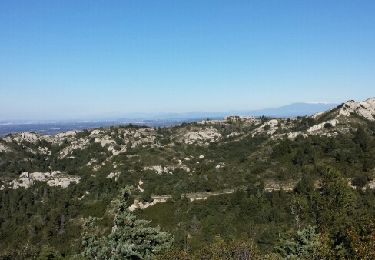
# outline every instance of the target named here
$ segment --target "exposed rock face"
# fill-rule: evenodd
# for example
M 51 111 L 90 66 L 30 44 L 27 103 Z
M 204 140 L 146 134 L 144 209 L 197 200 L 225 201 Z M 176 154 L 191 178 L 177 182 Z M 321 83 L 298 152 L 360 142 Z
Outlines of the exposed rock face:
M 190 131 L 184 134 L 182 139 L 185 144 L 209 144 L 207 143 L 218 141 L 221 137 L 222 136 L 217 129 L 216 129 L 212 127 L 207 127 L 207 128 L 194 131 Z
M 151 128 L 141 128 L 135 131 L 133 130 L 124 131 L 124 138 L 130 141 L 131 143 L 131 147 L 134 148 L 138 146 L 143 146 L 143 147 L 147 146 L 147 145 L 152 147 L 156 145 L 157 146 L 158 146 L 155 142 L 156 137 L 155 133 L 155 129 Z
M 258 117 L 257 119 L 255 116 L 244 116 L 232 115 L 230 116 L 226 116 L 225 119 L 226 122 L 231 122 L 229 123 L 238 122 L 257 123 L 261 122 L 260 121 Z
M 160 165 L 156 165 L 152 166 L 144 167 L 144 170 L 149 170 L 154 171 L 158 174 L 160 174 L 168 172 L 168 168 L 167 167 L 163 167 Z
M 187 172 L 190 172 L 190 168 L 183 164 L 180 164 L 176 165 L 172 165 L 164 166 L 164 167 L 160 165 L 148 166 L 144 167 L 144 170 L 149 170 L 153 171 L 159 175 L 165 173 L 173 174 L 173 171 L 176 169 L 181 169 Z
M 272 119 L 264 123 L 254 130 L 253 135 L 254 137 L 256 134 L 265 133 L 268 135 L 271 135 L 275 133 L 278 128 L 279 122 L 280 121 L 276 119 Z
M 287 138 L 291 140 L 293 140 L 299 136 L 307 137 L 307 134 L 305 134 L 301 132 L 291 132 L 287 134 Z
M 79 183 L 80 179 L 80 177 L 76 176 L 57 176 L 47 181 L 47 184 L 50 186 L 59 186 L 63 188 L 67 188 L 70 184 L 76 183 L 75 184 Z
M 360 102 L 356 102 L 352 100 L 344 103 L 340 109 L 339 111 L 339 115 L 344 116 L 349 116 L 353 113 L 357 114 L 369 120 L 374 121 L 375 119 L 375 98 L 370 98 L 365 101 Z
M 338 121 L 337 119 L 335 119 L 325 122 L 312 126 L 308 129 L 307 130 L 308 133 L 312 133 L 316 132 L 325 128 L 335 127 L 337 125 Z
M 55 172 L 34 172 L 32 173 L 24 172 L 16 179 L 9 183 L 8 184 L 9 188 L 16 189 L 21 187 L 25 188 L 29 188 L 31 186 L 37 181 L 41 182 L 45 182 L 50 186 L 59 186 L 63 188 L 67 188 L 71 183 L 79 183 L 80 179 L 80 177 L 76 176 L 71 176 L 65 175 L 58 171 L 53 171 Z
M 135 199 L 133 203 L 128 209 L 131 211 L 133 211 L 137 209 L 145 209 L 158 203 L 164 203 L 173 197 L 170 195 L 153 195 L 152 197 L 151 195 L 152 202 L 143 202 L 137 199 Z
M 375 189 L 375 180 L 373 180 L 369 182 L 368 185 L 369 189 Z
M 112 145 L 108 147 L 108 151 L 112 153 L 112 155 L 119 155 L 121 153 L 125 153 L 127 150 L 128 149 L 124 146 L 120 146 L 120 149 L 118 150 L 116 150 L 115 146 L 112 146 Z
M 100 143 L 101 147 L 105 147 L 107 145 L 115 144 L 115 141 L 109 138 L 111 137 L 108 136 L 106 136 L 102 138 L 95 138 L 95 143 Z
M 70 145 L 66 147 L 60 151 L 60 158 L 64 158 L 71 154 L 74 150 L 82 150 L 86 148 L 89 144 L 89 140 L 88 139 L 80 138 L 82 139 L 75 140 L 70 142 Z
M 371 121 L 375 121 L 375 98 L 370 98 L 366 100 L 359 102 L 352 100 L 346 102 L 336 108 L 326 112 L 322 112 L 314 114 L 311 118 L 317 120 L 326 116 L 331 119 L 327 121 L 311 126 L 306 131 L 290 132 L 286 134 L 287 138 L 294 139 L 300 135 L 305 137 L 309 135 L 332 136 L 336 135 L 340 132 L 345 134 L 348 130 L 344 125 L 353 118 L 349 116 L 357 115 Z
M 117 182 L 119 177 L 121 173 L 122 172 L 112 172 L 106 177 L 112 179 L 113 179 Z
M 108 151 L 112 153 L 113 156 L 118 155 L 127 151 L 128 147 L 133 148 L 140 146 L 145 147 L 157 147 L 160 145 L 155 142 L 156 138 L 155 129 L 151 128 L 127 129 L 119 128 L 117 133 L 98 129 L 91 131 L 90 136 L 91 138 L 95 138 L 93 142 L 98 143 L 103 147 L 106 147 Z M 120 143 L 117 142 L 120 141 Z
M 264 190 L 268 192 L 283 190 L 286 191 L 292 191 L 295 187 L 297 183 L 298 182 L 283 182 L 272 180 L 274 181 L 266 181 L 264 185 L 265 185 Z
M 35 133 L 28 132 L 24 132 L 22 133 L 16 134 L 16 135 L 13 139 L 18 142 L 20 142 L 24 141 L 33 143 L 38 141 L 42 139 L 41 136 Z
M 114 155 L 118 155 L 127 151 L 126 146 L 118 146 L 119 148 L 120 149 L 116 149 L 115 146 L 116 146 L 116 142 L 109 136 L 105 136 L 102 138 L 95 138 L 95 143 L 100 143 L 101 147 L 106 147 L 108 148 L 106 149 Z
M 137 186 L 137 188 L 142 194 L 144 192 L 144 188 L 142 187 L 144 183 L 141 179 L 140 179 Z
M 152 202 L 145 202 L 141 201 L 138 199 L 134 199 L 134 201 L 132 205 L 128 208 L 130 211 L 134 211 L 137 209 L 145 209 L 149 207 L 153 206 L 158 203 L 164 203 L 171 199 L 173 195 L 153 195 L 151 196 Z M 181 198 L 186 198 L 191 202 L 193 202 L 199 200 L 205 200 L 210 197 L 212 196 L 216 196 L 228 194 L 231 194 L 235 192 L 235 189 L 228 189 L 223 191 L 215 192 L 204 192 L 190 193 L 186 193 L 181 195 Z
M 25 132 L 17 134 L 12 134 L 0 139 L 0 153 L 11 152 L 24 157 L 25 161 L 37 160 L 46 164 L 54 160 L 69 158 L 82 167 L 89 167 L 94 177 L 96 171 L 102 170 L 109 173 L 108 177 L 117 180 L 122 167 L 117 168 L 114 162 L 123 157 L 119 154 L 124 153 L 131 163 L 135 160 L 143 160 L 137 152 L 143 148 L 160 148 L 172 151 L 174 146 L 182 144 L 188 144 L 206 146 L 214 142 L 223 142 L 240 141 L 245 138 L 260 135 L 267 135 L 273 140 L 280 138 L 294 139 L 298 136 L 306 137 L 311 135 L 324 136 L 332 136 L 342 133 L 348 133 L 353 124 L 364 123 L 362 119 L 375 121 L 375 97 L 362 102 L 349 101 L 327 112 L 318 113 L 310 117 L 294 118 L 285 119 L 281 118 L 275 119 L 233 116 L 228 117 L 224 120 L 203 121 L 199 123 L 187 124 L 161 131 L 154 128 L 140 127 L 114 127 L 89 130 L 81 132 L 77 131 L 70 131 L 51 136 Z M 181 170 L 193 175 L 197 165 L 210 163 L 211 156 L 202 149 L 195 157 L 183 153 L 173 156 L 175 163 L 168 159 L 167 164 L 165 158 L 157 158 L 151 162 L 142 163 L 143 169 L 159 174 L 172 174 Z M 6 179 L 7 185 L 13 180 L 11 187 L 29 187 L 35 181 L 42 181 L 52 186 L 67 187 L 70 183 L 80 181 L 74 177 L 52 172 L 53 173 L 31 173 L 15 179 Z M 212 167 L 220 170 L 225 165 L 212 160 Z M 74 151 L 81 152 L 86 154 L 81 159 Z M 10 172 L 11 176 L 19 176 L 14 172 Z
M 0 143 L 0 152 L 9 152 L 10 150 L 10 148 L 5 145 Z
M 221 162 L 215 166 L 216 169 L 220 169 L 225 167 L 225 163 Z
M 78 131 L 66 131 L 68 132 L 59 133 L 54 136 L 57 138 L 61 138 L 72 137 L 76 136 L 76 135 Z
M 231 133 L 227 135 L 226 134 L 226 138 L 230 138 L 234 137 L 239 136 L 242 134 L 238 132 L 233 132 Z
M 89 162 L 88 161 L 87 166 L 90 166 L 98 162 L 99 161 L 95 158 L 91 158 Z

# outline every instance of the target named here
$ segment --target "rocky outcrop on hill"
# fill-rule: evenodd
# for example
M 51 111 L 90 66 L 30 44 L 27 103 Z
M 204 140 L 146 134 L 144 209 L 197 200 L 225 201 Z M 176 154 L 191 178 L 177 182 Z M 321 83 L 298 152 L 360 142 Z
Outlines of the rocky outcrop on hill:
M 0 143 L 0 152 L 9 152 L 10 150 L 10 148 L 9 147 L 5 145 Z
M 34 172 L 30 173 L 28 172 L 24 172 L 16 179 L 8 183 L 2 184 L 2 190 L 6 187 L 13 189 L 22 188 L 28 188 L 36 182 L 44 182 L 48 184 L 46 185 L 53 186 L 58 186 L 63 188 L 67 188 L 70 184 L 74 183 L 78 183 L 80 181 L 80 177 L 76 176 L 65 175 L 58 171 L 52 172 Z
M 183 135 L 182 140 L 185 144 L 197 144 L 201 145 L 206 144 L 206 145 L 212 142 L 218 141 L 221 137 L 222 136 L 220 132 L 215 128 L 211 127 L 206 127 L 208 128 L 201 128 L 196 130 L 190 131 L 189 131 Z
M 353 114 L 356 114 L 363 117 L 368 120 L 373 121 L 375 120 L 375 98 L 370 98 L 366 100 L 361 102 L 357 102 L 352 100 L 346 102 L 340 106 L 339 111 L 339 115 L 342 116 L 349 116 Z
M 51 186 L 67 187 L 70 183 L 79 182 L 78 178 L 62 174 L 57 171 L 74 173 L 83 169 L 93 176 L 102 174 L 115 181 L 119 180 L 120 173 L 135 168 L 142 174 L 155 173 L 161 175 L 171 175 L 185 172 L 187 176 L 192 176 L 202 168 L 214 170 L 217 174 L 223 171 L 231 164 L 224 164 L 224 158 L 217 159 L 212 157 L 206 149 L 211 146 L 217 149 L 229 143 L 236 145 L 244 140 L 260 138 L 260 142 L 276 141 L 285 138 L 293 140 L 298 137 L 319 136 L 333 137 L 342 134 L 350 134 L 361 124 L 371 124 L 375 119 L 375 97 L 362 102 L 349 101 L 331 110 L 308 117 L 286 118 L 262 118 L 231 116 L 223 120 L 212 120 L 186 124 L 168 128 L 160 129 L 132 126 L 122 126 L 80 131 L 71 131 L 51 136 L 25 132 L 16 134 L 12 134 L 0 139 L 0 152 L 4 157 L 0 159 L 0 167 L 3 166 L 0 181 L 12 181 L 11 187 L 29 187 L 35 181 L 42 181 Z M 55 172 L 40 173 L 36 172 L 27 175 L 22 171 L 44 171 L 52 168 Z M 248 157 L 241 160 L 246 161 Z

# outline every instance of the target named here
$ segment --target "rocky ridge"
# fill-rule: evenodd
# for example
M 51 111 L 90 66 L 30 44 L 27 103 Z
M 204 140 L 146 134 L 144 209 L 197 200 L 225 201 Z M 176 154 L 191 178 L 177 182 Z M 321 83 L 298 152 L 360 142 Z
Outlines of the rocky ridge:
M 361 120 L 375 121 L 375 97 L 362 102 L 348 101 L 334 109 L 307 117 L 299 118 L 257 118 L 253 117 L 229 116 L 222 120 L 209 120 L 170 128 L 166 128 L 162 131 L 156 128 L 140 127 L 114 127 L 80 131 L 71 131 L 51 136 L 28 132 L 10 135 L 0 139 L 0 153 L 23 152 L 25 161 L 33 161 L 36 157 L 40 157 L 47 162 L 54 160 L 65 160 L 78 161 L 77 154 L 89 150 L 96 145 L 101 152 L 89 153 L 89 158 L 84 158 L 78 167 L 89 169 L 93 176 L 103 170 L 108 179 L 118 180 L 124 165 L 115 163 L 117 157 L 125 156 L 131 161 L 141 161 L 140 155 L 133 152 L 142 149 L 172 149 L 176 145 L 195 146 L 204 149 L 211 144 L 238 141 L 248 137 L 267 136 L 274 140 L 285 138 L 294 139 L 299 136 L 306 137 L 311 135 L 326 136 L 334 136 L 340 133 L 347 133 L 352 121 L 357 123 Z M 161 174 L 172 174 L 176 171 L 181 170 L 189 175 L 194 172 L 204 158 L 207 165 L 218 170 L 224 168 L 225 163 L 219 160 L 207 160 L 203 157 L 186 154 L 179 157 L 175 156 L 167 161 L 155 161 L 155 163 L 146 163 L 139 171 Z M 61 174 L 64 170 L 54 166 L 47 172 L 41 172 L 21 173 L 18 179 L 14 179 L 11 184 L 0 180 L 0 184 L 14 188 L 28 187 L 36 181 L 42 181 L 51 186 L 60 186 L 66 189 L 70 184 L 79 182 L 79 177 Z M 53 157 L 57 154 L 57 158 Z

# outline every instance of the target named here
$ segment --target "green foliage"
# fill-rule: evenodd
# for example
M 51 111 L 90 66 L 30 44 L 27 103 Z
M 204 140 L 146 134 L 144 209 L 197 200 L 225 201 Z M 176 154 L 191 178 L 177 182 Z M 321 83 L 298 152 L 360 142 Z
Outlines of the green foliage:
M 43 245 L 40 253 L 37 259 L 38 260 L 59 260 L 63 259 L 63 258 L 60 253 L 53 248 L 47 245 Z
M 329 247 L 329 241 L 320 234 L 316 233 L 316 227 L 309 226 L 301 230 L 300 230 L 292 237 L 281 241 L 279 246 L 276 247 L 276 251 L 283 257 L 290 259 L 299 259 L 303 260 L 314 259 L 328 259 L 331 254 Z
M 308 245 L 298 241 L 297 231 L 302 232 L 304 227 L 316 226 L 315 234 L 330 247 L 331 258 L 364 259 L 371 247 L 371 229 L 368 224 L 375 216 L 375 193 L 367 188 L 375 175 L 375 123 L 365 122 L 355 123 L 350 131 L 331 136 L 300 136 L 295 139 L 272 139 L 265 135 L 255 136 L 248 134 L 258 126 L 236 122 L 212 126 L 222 135 L 221 141 L 204 145 L 186 144 L 179 139 L 188 131 L 200 130 L 206 126 L 195 123 L 155 130 L 155 145 L 135 146 L 136 140 L 128 142 L 126 153 L 114 155 L 94 140 L 89 131 L 80 132 L 75 138 L 86 138 L 88 143 L 84 148 L 74 150 L 68 158 L 60 158 L 60 151 L 70 145 L 68 139 L 60 144 L 53 144 L 43 141 L 32 143 L 2 142 L 12 150 L 0 154 L 0 181 L 11 181 L 23 172 L 58 170 L 81 177 L 80 183 L 63 189 L 37 183 L 27 189 L 0 189 L 0 258 L 23 259 L 42 257 L 70 257 L 80 253 L 82 220 L 95 216 L 95 225 L 91 226 L 91 245 L 93 252 L 108 252 L 108 243 L 117 248 L 120 237 L 124 237 L 124 245 L 128 245 L 130 228 L 125 223 L 135 225 L 142 231 L 152 227 L 152 232 L 137 233 L 137 250 L 126 247 L 123 251 L 151 250 L 149 245 L 142 248 L 140 236 L 145 234 L 154 240 L 161 241 L 153 227 L 159 225 L 174 236 L 175 240 L 171 253 L 175 252 L 182 260 L 186 255 L 199 258 L 197 254 L 207 244 L 216 244 L 215 238 L 220 236 L 223 240 L 221 247 L 230 246 L 231 241 L 253 241 L 263 257 L 270 254 L 278 243 L 278 239 L 286 234 L 294 234 L 286 239 L 304 248 Z M 117 195 L 124 185 L 137 185 L 140 179 L 144 182 L 144 193 L 133 191 L 133 195 L 144 201 L 151 201 L 151 195 L 173 195 L 171 200 L 134 213 L 126 212 L 125 207 L 134 197 L 129 197 L 123 203 L 123 211 L 113 211 Z M 190 202 L 186 199 L 180 199 L 182 194 L 192 192 L 221 191 L 234 188 L 235 193 L 211 197 L 206 200 Z M 115 150 L 126 143 L 120 131 L 140 129 L 139 125 L 103 129 L 115 142 Z M 325 122 L 329 117 L 313 119 L 303 118 L 289 120 L 288 125 L 294 131 L 304 130 L 314 124 Z M 158 165 L 165 167 L 178 165 L 178 160 L 191 171 L 188 172 L 178 167 L 160 175 L 144 167 Z M 297 183 L 293 190 L 283 191 L 268 189 L 271 184 Z M 51 154 L 32 153 L 40 146 L 49 148 Z M 110 172 L 120 172 L 118 180 L 106 178 Z M 337 128 L 326 125 L 324 131 L 331 133 Z M 96 158 L 95 169 L 87 163 Z M 267 122 L 269 118 L 262 118 L 261 122 Z M 229 135 L 236 131 L 242 135 Z M 349 187 L 350 182 L 358 188 Z M 111 230 L 114 226 L 123 228 Z M 278 134 L 286 130 L 278 129 Z M 151 220 L 145 222 L 139 219 Z
M 261 256 L 259 251 L 256 245 L 253 241 L 249 240 L 239 240 L 225 241 L 220 237 L 215 237 L 215 239 L 212 243 L 208 244 L 193 254 L 189 254 L 182 250 L 173 250 L 167 251 L 157 256 L 157 259 L 164 260 L 176 260 L 174 259 L 189 260 L 197 259 L 204 260 L 233 260 L 231 259 L 240 260 L 249 260 L 264 259 L 264 256 Z
M 232 241 L 226 242 L 220 238 L 216 238 L 216 240 L 211 244 L 204 247 L 195 254 L 195 258 L 198 259 L 226 260 L 235 259 L 252 260 L 261 259 L 259 252 L 256 246 L 253 242 L 249 241 Z
M 115 216 L 111 232 L 107 235 L 99 236 L 95 231 L 95 224 L 94 219 L 91 218 L 86 224 L 86 229 L 82 243 L 84 248 L 83 255 L 90 259 L 149 259 L 154 255 L 164 250 L 169 249 L 172 243 L 172 238 L 168 233 L 160 231 L 160 228 L 149 227 L 149 221 L 137 219 L 136 216 L 127 209 L 128 190 L 124 190 L 123 194 Z
M 356 211 L 357 195 L 354 190 L 349 187 L 347 180 L 344 179 L 338 171 L 330 168 L 322 175 L 322 185 L 319 193 L 316 197 L 317 217 L 318 225 L 324 228 L 332 228 L 336 230 L 336 232 L 343 232 L 354 219 Z

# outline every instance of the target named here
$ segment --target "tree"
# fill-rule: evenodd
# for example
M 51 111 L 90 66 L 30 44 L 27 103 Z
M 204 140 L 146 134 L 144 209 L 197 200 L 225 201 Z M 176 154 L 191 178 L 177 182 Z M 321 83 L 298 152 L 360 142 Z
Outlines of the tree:
M 150 221 L 142 220 L 137 219 L 135 215 L 128 210 L 127 202 L 130 195 L 130 189 L 126 188 L 122 192 L 121 198 L 114 220 L 111 232 L 105 236 L 100 236 L 95 230 L 95 221 L 92 217 L 85 226 L 86 231 L 83 237 L 83 248 L 84 246 L 83 256 L 84 256 L 90 259 L 149 259 L 156 254 L 171 247 L 173 239 L 167 232 L 161 232 L 159 227 L 150 227 L 149 225 Z
M 313 193 L 315 188 L 314 185 L 314 181 L 310 174 L 304 174 L 301 179 L 297 184 L 295 188 L 295 192 L 299 194 L 308 195 L 312 194 Z
M 368 134 L 364 129 L 364 128 L 360 126 L 355 133 L 353 139 L 354 142 L 360 146 L 363 151 L 368 151 L 369 147 L 370 139 Z
M 330 168 L 323 174 L 320 192 L 315 199 L 317 208 L 316 210 L 318 219 L 319 228 L 325 228 L 330 229 L 333 233 L 342 232 L 348 228 L 354 220 L 352 215 L 355 215 L 357 195 L 354 190 L 350 188 L 346 179 L 342 177 L 340 173 L 334 169 Z
M 63 259 L 63 257 L 53 248 L 48 245 L 43 245 L 45 246 L 42 246 L 41 252 L 40 252 L 38 257 L 37 260 L 48 260 L 57 259 L 55 260 Z
M 213 243 L 204 247 L 196 253 L 194 259 L 200 259 L 205 260 L 203 259 L 222 260 L 228 260 L 232 259 L 239 260 L 252 260 L 261 259 L 258 249 L 255 244 L 251 241 L 233 241 L 225 242 L 221 237 L 216 237 Z
M 369 223 L 367 227 L 360 231 L 355 230 L 351 228 L 348 233 L 351 240 L 351 244 L 358 259 L 375 259 L 375 224 L 373 223 Z
M 318 195 L 315 199 L 317 208 L 315 209 L 317 220 L 319 230 L 328 232 L 333 243 L 332 247 L 335 251 L 337 257 L 340 258 L 351 259 L 353 255 L 350 244 L 350 240 L 347 233 L 348 229 L 358 224 L 359 218 L 357 204 L 358 195 L 353 189 L 349 187 L 347 179 L 343 178 L 339 172 L 333 169 L 328 169 L 324 174 L 322 180 L 322 186 Z
M 316 228 L 312 226 L 309 226 L 304 229 L 297 231 L 297 233 L 294 237 L 286 239 L 281 241 L 280 246 L 276 247 L 276 251 L 283 257 L 290 259 L 327 259 L 330 254 L 328 239 L 320 234 L 316 233 Z

